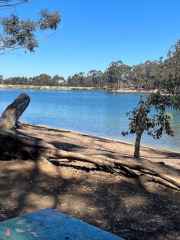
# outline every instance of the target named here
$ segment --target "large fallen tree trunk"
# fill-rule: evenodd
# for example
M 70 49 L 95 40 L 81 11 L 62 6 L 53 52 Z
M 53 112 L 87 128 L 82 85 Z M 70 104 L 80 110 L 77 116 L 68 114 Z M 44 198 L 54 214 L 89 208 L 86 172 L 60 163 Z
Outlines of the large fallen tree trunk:
M 25 110 L 29 104 L 30 100 L 30 97 L 26 94 L 23 93 L 16 98 L 13 103 L 9 105 L 3 113 L 0 119 L 0 129 L 9 130 L 13 128 L 15 126 L 19 119 L 22 114 Z
M 25 160 L 30 159 L 37 161 L 41 159 L 45 159 L 49 162 L 55 161 L 59 161 L 62 159 L 67 159 L 73 161 L 80 161 L 92 163 L 96 166 L 100 167 L 99 166 L 111 169 L 112 170 L 120 169 L 124 170 L 135 177 L 137 175 L 131 170 L 136 170 L 140 171 L 147 170 L 165 180 L 171 183 L 180 188 L 180 177 L 176 170 L 172 171 L 165 166 L 149 161 L 145 159 L 140 159 L 120 157 L 116 159 L 106 157 L 100 158 L 96 158 L 72 152 L 63 151 L 56 148 L 52 145 L 43 141 L 42 139 L 35 138 L 24 136 L 10 130 L 3 130 L 6 129 L 12 128 L 13 124 L 16 124 L 18 119 L 29 103 L 29 97 L 25 94 L 21 94 L 4 112 L 0 121 L 1 126 L 0 133 L 0 159 L 4 160 L 21 159 Z

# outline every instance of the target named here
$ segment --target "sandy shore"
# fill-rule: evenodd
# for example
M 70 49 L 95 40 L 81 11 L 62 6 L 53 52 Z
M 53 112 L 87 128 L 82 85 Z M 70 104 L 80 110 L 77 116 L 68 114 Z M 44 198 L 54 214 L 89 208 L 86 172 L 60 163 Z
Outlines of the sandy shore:
M 62 159 L 54 165 L 50 163 L 33 160 L 10 159 L 12 160 L 0 160 L 0 221 L 30 213 L 45 208 L 51 208 L 93 225 L 99 228 L 121 237 L 127 240 L 161 240 L 180 239 L 179 225 L 180 219 L 180 191 L 161 179 L 154 176 L 154 182 L 143 182 L 138 180 L 138 178 L 131 178 L 121 171 L 114 173 L 107 172 L 96 168 L 93 164 L 76 161 L 70 162 Z M 123 156 L 133 156 L 134 145 L 130 143 L 79 133 L 73 131 L 53 128 L 46 126 L 24 123 L 20 123 L 15 130 L 18 134 L 40 138 L 60 149 L 67 151 L 79 153 L 96 158 L 110 157 L 116 159 Z M 175 168 L 180 170 L 180 153 L 172 152 L 154 148 L 143 146 L 141 148 L 141 156 L 156 162 L 164 162 L 168 168 Z
M 31 89 L 48 90 L 79 90 L 98 91 L 98 88 L 92 87 L 81 87 L 59 86 L 42 86 L 24 85 L 2 85 L 1 83 L 0 88 L 0 90 L 16 88 L 19 89 Z M 149 91 L 143 90 L 137 90 L 129 88 L 122 88 L 118 90 L 111 90 L 111 92 L 125 92 L 142 93 L 149 93 L 154 92 L 154 93 L 158 91 L 157 89 Z M 102 91 L 102 88 L 100 88 L 99 91 Z M 107 90 L 103 89 L 105 90 L 103 91 L 109 91 Z
M 127 92 L 132 93 L 130 92 L 137 93 L 155 93 L 159 90 L 157 89 L 149 91 L 145 90 L 138 90 L 127 88 L 123 88 L 115 91 L 116 92 Z
M 91 135 L 75 132 L 75 131 L 60 129 L 42 125 L 34 124 L 21 123 L 22 128 L 18 130 L 22 133 L 26 133 L 33 137 L 39 137 L 48 142 L 53 143 L 53 140 L 55 140 L 55 146 L 64 150 L 78 151 L 79 153 L 92 155 L 93 154 L 94 156 L 99 155 L 104 151 L 105 151 L 115 157 L 122 156 L 126 156 L 133 157 L 134 151 L 134 144 L 129 142 L 107 138 Z M 140 151 L 141 157 L 142 157 L 155 162 L 163 162 L 169 166 L 173 166 L 180 169 L 180 165 L 178 159 L 180 159 L 180 152 L 171 151 L 163 149 L 152 147 L 142 145 Z M 75 146 L 69 149 L 64 148 L 64 146 L 61 142 L 63 139 L 63 143 L 73 145 Z

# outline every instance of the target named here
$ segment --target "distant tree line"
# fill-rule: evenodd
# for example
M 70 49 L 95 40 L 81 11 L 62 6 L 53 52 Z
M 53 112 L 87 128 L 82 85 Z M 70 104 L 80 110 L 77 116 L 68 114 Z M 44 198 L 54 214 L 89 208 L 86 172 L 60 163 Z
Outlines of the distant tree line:
M 46 74 L 41 74 L 41 75 L 30 78 L 24 77 L 14 77 L 8 78 L 3 80 L 3 78 L 1 74 L 0 77 L 0 84 L 9 85 L 27 85 L 44 86 L 61 86 L 65 84 L 65 80 L 64 78 L 57 75 L 56 75 L 52 77 Z
M 172 93 L 176 93 L 180 92 L 180 39 L 175 45 L 171 47 L 167 55 L 167 58 L 160 57 L 160 59 L 155 61 L 146 61 L 145 63 L 141 63 L 137 65 L 129 66 L 120 61 L 115 62 L 111 62 L 108 68 L 104 72 L 95 70 L 91 70 L 86 74 L 83 72 L 77 73 L 72 76 L 69 76 L 65 81 L 64 77 L 56 75 L 52 77 L 46 74 L 42 74 L 31 78 L 23 77 L 16 77 L 5 79 L 3 81 L 3 76 L 0 76 L 0 83 L 6 84 L 17 85 L 27 85 L 50 86 L 60 86 L 83 87 L 91 87 L 109 89 L 131 88 L 139 90 L 151 90 L 156 89 L 172 91 Z

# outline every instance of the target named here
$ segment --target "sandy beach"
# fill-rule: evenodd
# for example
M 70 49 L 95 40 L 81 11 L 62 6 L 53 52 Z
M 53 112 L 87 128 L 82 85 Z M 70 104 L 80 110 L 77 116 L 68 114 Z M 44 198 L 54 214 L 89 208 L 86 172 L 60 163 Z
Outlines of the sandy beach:
M 135 178 L 130 178 L 121 172 L 114 174 L 96 169 L 94 165 L 89 163 L 75 162 L 70 162 L 64 159 L 57 164 L 47 164 L 30 160 L 12 159 L 10 161 L 0 160 L 0 221 L 46 208 L 52 208 L 81 220 L 126 239 L 164 239 L 180 239 L 179 227 L 180 217 L 180 193 L 178 189 L 159 178 L 154 176 L 154 182 L 144 183 Z M 79 153 L 96 158 L 102 158 L 106 156 L 117 159 L 124 156 L 133 156 L 134 147 L 133 144 L 100 137 L 83 134 L 67 130 L 53 128 L 46 126 L 23 123 L 21 123 L 15 131 L 24 135 L 40 138 L 60 149 Z M 155 162 L 163 162 L 167 168 L 175 169 L 180 171 L 180 153 L 172 152 L 159 149 L 141 146 L 141 156 Z

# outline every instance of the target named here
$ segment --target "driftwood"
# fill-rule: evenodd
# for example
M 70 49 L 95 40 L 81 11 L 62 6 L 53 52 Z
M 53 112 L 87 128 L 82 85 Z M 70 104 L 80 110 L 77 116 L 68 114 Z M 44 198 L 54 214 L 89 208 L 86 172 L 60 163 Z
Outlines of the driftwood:
M 18 117 L 22 114 L 29 102 L 27 95 L 25 94 L 21 95 L 21 100 L 24 99 L 26 103 L 21 102 L 18 98 L 7 108 L 3 114 L 3 119 L 0 119 L 0 123 L 5 123 L 1 125 L 0 134 L 0 159 L 4 160 L 21 159 L 25 160 L 30 159 L 35 161 L 44 160 L 48 162 L 56 161 L 60 161 L 62 159 L 67 159 L 73 161 L 77 161 L 88 162 L 93 164 L 98 167 L 102 167 L 116 172 L 118 168 L 122 170 L 134 177 L 136 174 L 133 170 L 143 171 L 147 170 L 157 176 L 167 181 L 180 188 L 180 177 L 176 171 L 173 171 L 162 165 L 158 163 L 155 163 L 145 159 L 140 158 L 140 159 L 131 158 L 119 157 L 119 159 L 114 159 L 106 157 L 100 158 L 96 158 L 72 152 L 63 151 L 56 148 L 52 145 L 40 139 L 25 136 L 13 131 L 3 129 L 9 129 L 13 124 L 11 120 L 15 118 L 14 123 L 16 125 Z M 9 118 L 11 114 L 11 108 L 15 109 L 16 111 L 15 117 Z M 10 121 L 11 123 L 10 125 L 6 124 Z M 9 113 L 7 116 L 5 112 Z
M 30 100 L 30 97 L 26 94 L 23 93 L 16 98 L 13 103 L 9 105 L 3 113 L 0 119 L 0 129 L 9 130 L 11 129 L 17 124 L 18 120 L 29 104 Z

